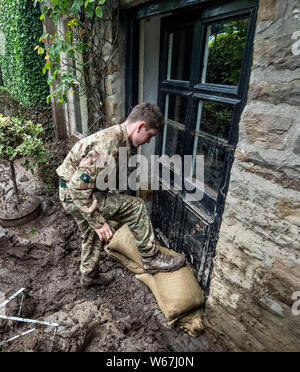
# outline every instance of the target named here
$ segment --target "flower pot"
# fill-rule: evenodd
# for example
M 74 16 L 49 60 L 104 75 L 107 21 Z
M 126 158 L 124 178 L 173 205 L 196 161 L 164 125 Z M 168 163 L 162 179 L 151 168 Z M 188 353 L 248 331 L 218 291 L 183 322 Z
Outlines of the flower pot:
M 23 202 L 18 205 L 18 209 L 16 202 L 12 198 L 6 201 L 1 204 L 0 215 L 0 225 L 5 228 L 16 227 L 26 224 L 37 218 L 41 210 L 41 204 L 39 199 L 35 197 L 31 196 L 25 196 Z

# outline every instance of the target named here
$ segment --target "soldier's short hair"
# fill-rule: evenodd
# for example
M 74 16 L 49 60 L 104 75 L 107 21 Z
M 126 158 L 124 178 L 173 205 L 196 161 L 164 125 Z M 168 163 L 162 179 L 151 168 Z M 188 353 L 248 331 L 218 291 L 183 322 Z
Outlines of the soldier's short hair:
M 163 128 L 164 124 L 164 119 L 161 112 L 159 107 L 153 103 L 145 102 L 135 106 L 130 113 L 127 119 L 128 122 L 134 122 L 141 121 L 139 120 L 145 121 L 147 130 L 148 129 L 155 129 L 160 130 Z

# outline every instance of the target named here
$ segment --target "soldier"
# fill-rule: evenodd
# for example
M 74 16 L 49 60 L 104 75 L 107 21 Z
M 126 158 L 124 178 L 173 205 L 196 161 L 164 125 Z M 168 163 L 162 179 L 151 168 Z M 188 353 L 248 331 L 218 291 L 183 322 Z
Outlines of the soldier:
M 100 173 L 107 170 L 103 165 L 107 155 L 112 156 L 117 165 L 120 147 L 126 147 L 130 155 L 130 144 L 136 147 L 149 142 L 163 127 L 164 123 L 160 110 L 156 105 L 149 103 L 143 103 L 134 107 L 127 119 L 124 123 L 97 132 L 77 142 L 71 150 L 60 167 L 56 170 L 59 177 L 59 195 L 66 212 L 72 215 L 77 223 L 81 232 L 82 246 L 80 270 L 81 274 L 81 284 L 84 289 L 96 285 L 107 284 L 113 280 L 113 276 L 108 273 L 98 273 L 100 256 L 103 243 L 108 241 L 112 237 L 114 229 L 126 223 L 134 236 L 140 253 L 145 272 L 152 273 L 174 271 L 182 267 L 185 263 L 185 258 L 180 255 L 173 256 L 160 251 L 156 243 L 152 225 L 144 203 L 142 199 L 110 190 L 97 190 L 97 178 Z

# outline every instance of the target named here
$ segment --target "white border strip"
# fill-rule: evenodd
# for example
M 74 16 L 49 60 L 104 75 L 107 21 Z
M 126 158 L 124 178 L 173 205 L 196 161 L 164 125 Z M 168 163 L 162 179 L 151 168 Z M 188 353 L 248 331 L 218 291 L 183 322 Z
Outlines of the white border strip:
M 5 306 L 7 304 L 13 299 L 17 296 L 26 289 L 24 288 L 22 288 L 13 295 L 8 298 L 5 302 L 0 305 L 0 308 Z

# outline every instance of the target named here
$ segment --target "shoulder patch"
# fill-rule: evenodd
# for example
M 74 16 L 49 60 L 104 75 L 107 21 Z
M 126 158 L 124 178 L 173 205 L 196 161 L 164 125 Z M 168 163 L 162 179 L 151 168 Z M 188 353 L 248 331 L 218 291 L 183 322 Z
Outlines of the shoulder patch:
M 83 182 L 88 183 L 90 180 L 90 176 L 89 176 L 85 173 L 84 173 L 80 176 L 80 180 L 81 178 Z

